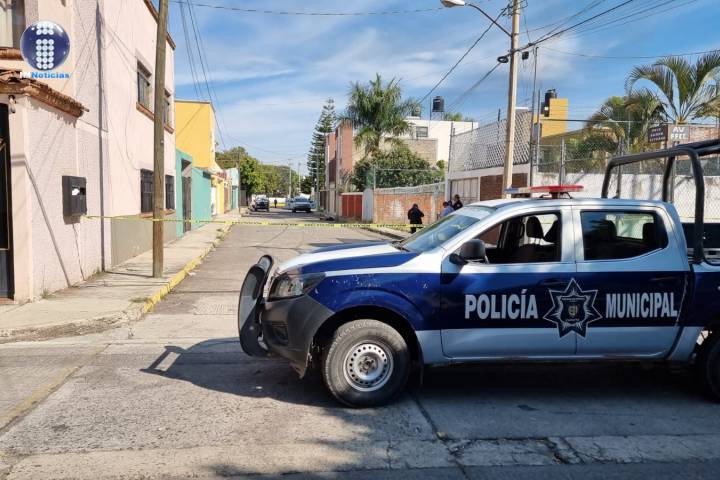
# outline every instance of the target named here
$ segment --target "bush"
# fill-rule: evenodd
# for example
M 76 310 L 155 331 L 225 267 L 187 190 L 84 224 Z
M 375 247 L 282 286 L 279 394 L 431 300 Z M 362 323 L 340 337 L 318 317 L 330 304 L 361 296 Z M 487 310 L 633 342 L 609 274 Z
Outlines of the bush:
M 406 186 L 415 186 L 443 181 L 443 171 L 430 165 L 428 161 L 412 151 L 404 143 L 397 143 L 389 150 L 378 151 L 369 157 L 364 158 L 356 163 L 350 180 L 353 186 L 359 191 L 372 187 L 383 188 Z

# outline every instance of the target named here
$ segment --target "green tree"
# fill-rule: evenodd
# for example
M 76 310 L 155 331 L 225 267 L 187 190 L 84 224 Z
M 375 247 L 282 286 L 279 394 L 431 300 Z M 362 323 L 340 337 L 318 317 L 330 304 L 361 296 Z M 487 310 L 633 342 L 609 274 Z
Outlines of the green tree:
M 244 147 L 238 146 L 226 150 L 217 152 L 216 157 L 216 163 L 223 169 L 235 168 L 238 166 L 238 162 L 245 158 L 253 158 L 248 153 Z
M 315 185 L 313 176 L 310 175 L 302 177 L 300 188 L 301 193 L 306 194 L 310 194 Z
M 326 135 L 332 132 L 334 123 L 336 118 L 334 107 L 334 101 L 331 97 L 326 102 L 314 129 L 311 145 L 307 160 L 307 166 L 309 175 L 313 180 L 314 185 L 316 179 L 318 188 L 325 184 L 325 139 Z
M 663 117 L 666 122 L 678 124 L 683 124 L 695 119 L 718 115 L 720 111 L 720 93 L 713 82 L 720 71 L 720 52 L 716 52 L 704 54 L 693 64 L 683 57 L 664 57 L 650 65 L 636 66 L 631 72 L 626 82 L 626 90 L 630 93 L 634 92 L 636 84 L 642 81 L 649 82 L 652 89 L 647 91 L 655 94 L 661 105 Z
M 374 185 L 378 188 L 405 186 L 414 186 L 423 184 L 439 182 L 443 179 L 443 171 L 432 167 L 429 162 L 412 151 L 403 143 L 397 143 L 389 150 L 379 150 L 355 163 L 350 181 L 357 191 L 361 191 Z
M 600 127 L 612 138 L 616 146 L 623 145 L 628 151 L 640 151 L 647 142 L 647 130 L 652 124 L 662 121 L 663 115 L 661 103 L 653 93 L 646 89 L 639 89 L 623 97 L 615 96 L 608 98 L 588 120 L 589 133 L 592 138 L 602 134 L 596 131 Z M 591 145 L 589 139 L 586 145 Z
M 464 116 L 462 113 L 458 112 L 446 112 L 443 116 L 443 120 L 448 121 L 453 121 L 458 122 L 462 121 L 467 122 L 474 122 L 476 121 L 472 118 Z
M 235 168 L 239 167 L 241 185 L 241 189 L 245 191 L 248 199 L 252 194 L 263 193 L 264 180 L 262 174 L 260 161 L 248 154 L 244 147 L 238 146 L 226 150 L 217 152 L 216 157 L 216 163 L 223 169 Z
M 406 121 L 406 117 L 412 113 L 417 104 L 414 100 L 402 100 L 402 93 L 398 80 L 393 78 L 387 84 L 383 84 L 380 74 L 376 74 L 376 78 L 365 85 L 358 83 L 351 84 L 347 109 L 343 118 L 351 121 L 355 130 L 354 139 L 355 145 L 359 148 L 363 148 L 366 157 L 379 151 L 384 138 L 390 142 L 397 143 L 397 137 L 411 131 L 411 125 Z
M 253 157 L 248 156 L 240 160 L 239 171 L 241 185 L 241 189 L 246 192 L 246 197 L 249 198 L 253 194 L 264 193 L 263 191 L 264 181 L 259 161 Z

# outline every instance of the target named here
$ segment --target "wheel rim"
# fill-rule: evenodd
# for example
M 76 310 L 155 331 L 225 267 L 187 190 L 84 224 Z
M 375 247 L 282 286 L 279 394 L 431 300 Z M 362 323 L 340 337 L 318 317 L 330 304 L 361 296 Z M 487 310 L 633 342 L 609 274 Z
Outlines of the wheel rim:
M 391 376 L 393 369 L 393 358 L 389 348 L 383 344 L 368 342 L 363 342 L 357 344 L 351 348 L 345 358 L 343 370 L 346 379 L 353 389 L 365 392 L 374 391 L 383 387 L 387 382 Z

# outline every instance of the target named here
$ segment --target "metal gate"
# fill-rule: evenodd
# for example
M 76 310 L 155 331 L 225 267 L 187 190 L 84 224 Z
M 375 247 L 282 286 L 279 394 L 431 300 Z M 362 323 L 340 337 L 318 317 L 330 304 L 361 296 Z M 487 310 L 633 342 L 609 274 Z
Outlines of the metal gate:
M 192 219 L 192 199 L 191 178 L 183 176 L 182 179 L 182 199 L 183 219 L 186 220 L 183 224 L 183 232 L 191 231 L 192 224 L 188 220 Z
M 10 176 L 9 126 L 8 121 L 8 109 L 6 105 L 0 105 L 0 298 L 12 298 L 14 293 L 13 270 L 12 224 L 11 185 Z

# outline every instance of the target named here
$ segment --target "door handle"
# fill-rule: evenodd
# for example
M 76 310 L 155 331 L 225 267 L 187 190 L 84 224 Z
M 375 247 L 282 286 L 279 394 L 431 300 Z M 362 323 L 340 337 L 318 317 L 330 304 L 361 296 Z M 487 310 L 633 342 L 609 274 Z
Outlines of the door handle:
M 657 283 L 671 282 L 675 282 L 678 280 L 677 277 L 673 276 L 668 276 L 664 277 L 654 277 L 650 279 L 650 282 Z
M 539 286 L 546 287 L 562 287 L 566 286 L 567 282 L 567 281 L 562 280 L 558 279 L 547 279 L 549 280 L 544 280 L 538 283 Z

